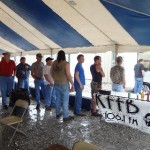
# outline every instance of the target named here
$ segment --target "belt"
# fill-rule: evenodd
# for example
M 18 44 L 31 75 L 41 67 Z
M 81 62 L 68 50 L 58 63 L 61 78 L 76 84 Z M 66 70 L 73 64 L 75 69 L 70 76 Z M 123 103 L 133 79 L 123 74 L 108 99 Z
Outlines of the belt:
M 123 83 L 118 83 L 112 82 L 115 84 L 121 84 Z
M 40 80 L 44 78 L 42 77 L 43 78 L 36 77 L 36 80 Z

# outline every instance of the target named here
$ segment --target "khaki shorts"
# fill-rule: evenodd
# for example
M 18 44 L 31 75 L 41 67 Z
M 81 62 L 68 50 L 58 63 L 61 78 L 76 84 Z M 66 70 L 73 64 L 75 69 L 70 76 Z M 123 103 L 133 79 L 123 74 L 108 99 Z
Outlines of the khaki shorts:
M 91 84 L 91 94 L 93 99 L 93 94 L 98 92 L 101 88 L 101 84 L 97 82 L 92 81 Z

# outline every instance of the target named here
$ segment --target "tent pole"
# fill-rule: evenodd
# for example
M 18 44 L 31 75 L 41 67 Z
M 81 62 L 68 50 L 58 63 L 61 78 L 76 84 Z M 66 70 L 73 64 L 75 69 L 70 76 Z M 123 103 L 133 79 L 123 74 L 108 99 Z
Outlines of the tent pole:
M 116 61 L 115 61 L 118 55 L 118 53 L 119 45 L 117 44 L 115 44 L 115 49 L 114 56 L 113 60 L 114 58 L 114 64 L 116 64 Z
M 52 48 L 50 51 L 51 56 L 51 58 L 53 54 L 52 53 Z
M 119 45 L 117 44 L 115 44 L 115 58 L 117 58 L 118 54 Z
M 68 61 L 70 64 L 70 54 L 68 54 Z

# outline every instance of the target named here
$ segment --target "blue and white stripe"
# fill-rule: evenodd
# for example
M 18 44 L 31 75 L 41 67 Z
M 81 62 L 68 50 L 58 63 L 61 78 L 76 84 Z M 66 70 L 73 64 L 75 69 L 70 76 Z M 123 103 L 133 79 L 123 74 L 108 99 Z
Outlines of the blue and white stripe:
M 114 50 L 118 47 L 118 51 L 145 51 L 150 50 L 150 8 L 150 1 L 148 0 L 141 1 L 141 0 L 132 1 L 130 0 L 86 0 L 40 0 L 1 0 L 0 5 L 1 6 L 0 13 L 0 50 L 0 54 L 3 51 L 8 51 L 14 53 L 27 53 L 30 51 L 35 52 L 40 51 L 45 53 L 50 51 L 54 53 L 63 48 L 67 53 L 84 52 L 98 52 L 105 51 Z

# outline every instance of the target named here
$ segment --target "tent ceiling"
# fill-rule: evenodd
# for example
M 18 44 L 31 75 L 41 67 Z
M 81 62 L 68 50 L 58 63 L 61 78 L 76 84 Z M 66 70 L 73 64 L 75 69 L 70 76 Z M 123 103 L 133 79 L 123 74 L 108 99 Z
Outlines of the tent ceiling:
M 149 41 L 150 33 L 150 9 L 150 1 L 148 0 L 143 1 L 139 0 L 134 1 L 128 0 L 71 0 L 25 0 L 0 0 L 0 7 L 0 53 L 7 51 L 14 53 L 14 55 L 25 54 L 34 54 L 38 52 L 47 53 L 51 52 L 55 54 L 58 50 L 63 48 L 67 53 L 84 52 L 102 52 L 111 50 L 113 51 L 117 48 L 119 52 L 132 51 L 150 51 L 150 39 Z

